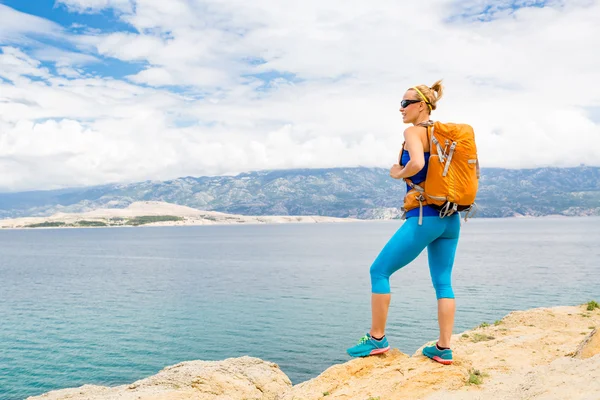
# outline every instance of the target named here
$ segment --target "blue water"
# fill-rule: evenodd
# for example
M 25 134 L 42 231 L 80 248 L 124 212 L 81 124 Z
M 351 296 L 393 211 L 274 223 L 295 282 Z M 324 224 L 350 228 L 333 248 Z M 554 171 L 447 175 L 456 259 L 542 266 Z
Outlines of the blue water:
M 187 360 L 214 360 L 249 355 L 276 362 L 295 384 L 314 377 L 331 365 L 349 360 L 344 350 L 357 341 L 370 325 L 370 299 L 369 266 L 383 245 L 402 223 L 398 221 L 332 224 L 32 230 L 0 230 L 0 399 L 20 399 L 52 390 L 89 383 L 109 386 L 127 383 L 155 374 L 163 367 Z M 464 227 L 455 265 L 454 288 L 457 298 L 456 333 L 498 319 L 513 310 L 542 306 L 573 305 L 600 298 L 600 218 L 471 220 Z M 411 354 L 425 342 L 436 338 L 437 331 L 435 294 L 429 279 L 425 253 L 414 262 L 392 277 L 392 303 L 387 334 L 392 346 Z

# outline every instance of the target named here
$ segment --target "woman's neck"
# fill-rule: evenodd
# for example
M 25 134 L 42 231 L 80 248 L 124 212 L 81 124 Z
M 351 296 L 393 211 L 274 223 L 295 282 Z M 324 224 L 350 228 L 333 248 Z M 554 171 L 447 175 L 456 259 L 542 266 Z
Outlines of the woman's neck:
M 430 115 L 424 115 L 426 116 L 421 116 L 412 124 L 415 126 L 422 124 L 422 123 L 430 121 Z

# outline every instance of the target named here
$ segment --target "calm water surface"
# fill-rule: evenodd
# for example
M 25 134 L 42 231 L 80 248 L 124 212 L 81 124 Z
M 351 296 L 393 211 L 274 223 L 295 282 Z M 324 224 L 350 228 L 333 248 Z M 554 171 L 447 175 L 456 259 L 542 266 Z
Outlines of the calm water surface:
M 0 400 L 21 399 L 56 389 L 79 386 L 86 383 L 111 386 L 131 382 L 156 373 L 163 367 L 187 360 L 214 360 L 249 355 L 276 362 L 295 384 L 314 377 L 331 365 L 349 360 L 344 350 L 355 343 L 370 326 L 369 266 L 401 221 L 331 224 L 210 226 L 189 227 L 28 230 L 0 231 Z M 472 328 L 484 321 L 492 322 L 513 310 L 556 305 L 574 305 L 600 298 L 600 218 L 472 220 L 464 224 L 453 276 L 457 301 L 456 332 Z M 410 354 L 437 335 L 436 300 L 428 273 L 426 254 L 422 256 L 391 278 L 393 295 L 387 334 L 392 346 Z

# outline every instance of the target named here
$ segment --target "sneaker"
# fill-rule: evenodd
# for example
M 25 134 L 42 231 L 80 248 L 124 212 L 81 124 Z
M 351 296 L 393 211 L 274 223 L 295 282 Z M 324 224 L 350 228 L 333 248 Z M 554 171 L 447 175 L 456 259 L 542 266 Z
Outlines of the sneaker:
M 347 349 L 348 354 L 353 357 L 364 357 L 372 355 L 381 354 L 387 352 L 390 348 L 386 337 L 379 341 L 372 338 L 368 332 L 366 335 L 361 338 L 358 344 L 352 347 Z
M 429 358 L 442 364 L 447 365 L 452 364 L 453 360 L 452 355 L 452 349 L 439 350 L 437 346 L 437 342 L 432 345 L 424 347 L 422 353 Z

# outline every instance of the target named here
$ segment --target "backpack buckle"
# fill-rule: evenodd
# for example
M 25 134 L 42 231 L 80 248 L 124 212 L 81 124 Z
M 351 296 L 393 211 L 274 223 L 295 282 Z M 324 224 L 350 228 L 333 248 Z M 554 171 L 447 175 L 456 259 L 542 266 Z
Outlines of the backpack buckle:
M 439 214 L 441 218 L 445 218 L 443 217 L 449 216 L 457 212 L 458 206 L 458 204 L 447 201 L 441 209 Z

